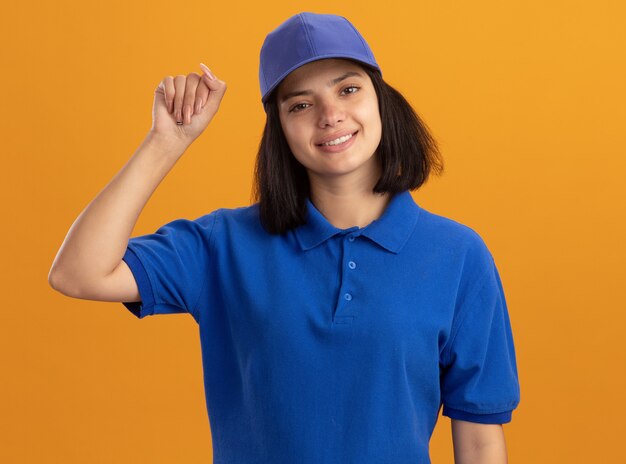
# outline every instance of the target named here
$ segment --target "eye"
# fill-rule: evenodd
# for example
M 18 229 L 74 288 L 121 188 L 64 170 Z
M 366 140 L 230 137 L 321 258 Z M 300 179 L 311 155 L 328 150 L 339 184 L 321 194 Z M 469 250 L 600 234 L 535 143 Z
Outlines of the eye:
M 300 104 L 295 105 L 288 111 L 291 112 L 297 112 L 301 110 L 299 109 L 297 109 L 303 105 L 309 105 L 306 103 L 302 103 Z M 303 107 L 302 109 L 304 109 Z
M 304 105 L 310 105 L 307 103 L 301 103 L 293 106 L 289 111 L 290 112 L 298 112 L 307 108 L 300 108 Z M 342 90 L 342 93 L 347 90 L 350 89 L 355 89 L 355 91 L 353 92 L 348 92 L 348 94 L 353 94 L 359 91 L 361 87 L 354 85 L 349 85 Z
M 344 87 L 344 91 L 350 89 L 356 89 L 356 91 L 354 92 L 348 92 L 351 93 L 356 93 L 360 88 L 360 87 L 353 85 L 351 85 L 349 86 L 345 88 Z

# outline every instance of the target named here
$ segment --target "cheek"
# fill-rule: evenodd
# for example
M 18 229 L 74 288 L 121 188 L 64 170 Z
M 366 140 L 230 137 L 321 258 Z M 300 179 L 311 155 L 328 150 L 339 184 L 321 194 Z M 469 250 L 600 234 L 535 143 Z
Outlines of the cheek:
M 382 123 L 378 106 L 378 105 L 377 101 L 372 107 L 370 112 L 372 119 L 372 123 L 376 128 L 379 139 L 382 132 Z
M 381 139 L 380 138 L 382 131 L 382 124 L 377 106 L 369 109 L 363 116 L 366 127 L 368 129 L 368 137 L 377 139 Z
M 364 124 L 373 129 L 374 128 L 381 125 L 381 120 L 378 105 L 377 99 L 368 98 L 363 100 L 358 108 L 357 112 L 357 116 Z
M 303 159 L 302 153 L 306 152 L 306 142 L 303 133 L 297 127 L 291 126 L 283 127 L 283 132 L 288 145 L 293 155 L 296 159 L 302 163 Z
M 297 151 L 297 147 L 305 147 L 309 145 L 311 139 L 311 135 L 307 129 L 301 125 L 292 124 L 282 128 L 286 139 L 293 152 Z
M 288 124 L 282 123 L 282 130 L 285 138 L 287 142 L 290 147 L 293 145 L 294 139 L 294 131 L 293 127 Z

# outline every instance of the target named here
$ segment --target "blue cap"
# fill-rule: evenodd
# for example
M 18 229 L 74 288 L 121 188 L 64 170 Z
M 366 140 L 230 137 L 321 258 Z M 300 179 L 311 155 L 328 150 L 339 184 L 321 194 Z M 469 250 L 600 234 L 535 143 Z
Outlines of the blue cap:
M 328 58 L 349 58 L 370 66 L 382 73 L 368 44 L 358 31 L 345 17 L 329 14 L 320 14 L 304 12 L 295 15 L 285 21 L 267 35 L 261 48 L 260 59 L 259 78 L 263 104 L 265 104 L 270 94 L 290 72 L 305 64 L 316 60 Z

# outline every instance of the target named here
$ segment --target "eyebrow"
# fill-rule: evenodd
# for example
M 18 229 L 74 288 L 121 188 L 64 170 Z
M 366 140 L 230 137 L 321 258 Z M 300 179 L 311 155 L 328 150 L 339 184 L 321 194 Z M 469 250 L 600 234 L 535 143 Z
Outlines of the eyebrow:
M 354 71 L 350 71 L 328 82 L 326 86 L 331 87 L 348 78 L 353 76 L 364 77 L 361 73 Z M 295 91 L 285 94 L 281 99 L 281 103 L 283 103 L 289 99 L 296 96 L 307 95 L 311 95 L 313 90 L 298 90 L 300 91 Z

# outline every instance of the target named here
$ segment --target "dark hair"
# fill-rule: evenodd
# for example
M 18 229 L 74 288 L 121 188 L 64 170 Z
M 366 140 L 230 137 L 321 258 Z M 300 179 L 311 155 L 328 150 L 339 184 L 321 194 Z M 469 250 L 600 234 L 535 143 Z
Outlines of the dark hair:
M 406 190 L 415 190 L 425 183 L 432 172 L 440 176 L 443 172 L 443 162 L 437 144 L 424 123 L 401 93 L 385 82 L 377 70 L 355 61 L 369 75 L 377 95 L 382 125 L 381 141 L 374 155 L 380 158 L 382 174 L 373 189 L 374 193 L 397 193 Z M 306 222 L 306 201 L 310 193 L 309 177 L 306 169 L 291 152 L 282 129 L 277 102 L 276 102 L 278 86 L 270 95 L 265 105 L 267 117 L 255 164 L 253 191 L 253 200 L 259 202 L 259 212 L 262 225 L 270 234 L 281 234 Z

